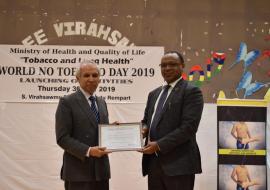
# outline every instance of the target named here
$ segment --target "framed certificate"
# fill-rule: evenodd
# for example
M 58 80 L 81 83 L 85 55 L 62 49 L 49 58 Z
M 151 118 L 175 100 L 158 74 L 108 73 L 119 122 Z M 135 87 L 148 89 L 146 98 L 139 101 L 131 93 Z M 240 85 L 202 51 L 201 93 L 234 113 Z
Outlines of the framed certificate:
M 138 150 L 142 148 L 143 144 L 141 128 L 141 123 L 122 123 L 118 125 L 108 124 L 103 124 L 99 125 L 99 146 L 101 147 L 105 147 L 110 151 L 127 151 Z

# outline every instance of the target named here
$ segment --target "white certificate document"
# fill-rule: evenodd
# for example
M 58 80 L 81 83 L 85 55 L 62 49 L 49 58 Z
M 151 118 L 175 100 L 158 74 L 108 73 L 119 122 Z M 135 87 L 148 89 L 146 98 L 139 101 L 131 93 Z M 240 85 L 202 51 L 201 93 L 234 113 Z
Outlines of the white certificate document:
M 110 124 L 106 125 L 99 125 L 99 146 L 101 147 L 105 147 L 110 151 L 124 151 L 137 150 L 141 149 L 143 145 L 141 129 L 141 123 L 121 123 L 123 124 L 115 125 Z

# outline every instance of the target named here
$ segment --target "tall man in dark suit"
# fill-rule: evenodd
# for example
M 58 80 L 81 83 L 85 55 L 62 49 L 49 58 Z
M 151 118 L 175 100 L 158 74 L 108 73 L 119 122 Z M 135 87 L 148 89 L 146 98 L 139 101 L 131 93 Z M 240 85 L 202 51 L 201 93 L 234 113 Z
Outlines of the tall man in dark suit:
M 160 66 L 162 75 L 166 84 L 156 89 L 149 93 L 148 99 L 142 123 L 147 126 L 144 130 L 146 137 L 146 146 L 142 149 L 143 157 L 143 176 L 148 175 L 148 190 L 192 190 L 194 186 L 195 174 L 202 172 L 201 167 L 201 161 L 199 149 L 196 140 L 196 134 L 201 117 L 203 108 L 203 97 L 199 88 L 191 85 L 180 77 L 184 67 L 184 61 L 182 55 L 176 51 L 172 51 L 167 53 L 162 57 Z
M 96 65 L 92 63 L 82 63 L 76 74 L 76 77 L 81 87 L 74 93 L 60 99 L 56 113 L 56 125 L 55 125 L 57 144 L 64 149 L 63 162 L 61 173 L 61 177 L 65 182 L 65 190 L 109 190 L 110 167 L 109 164 L 108 153 L 104 147 L 98 147 L 98 124 L 109 124 L 107 106 L 104 100 L 94 95 L 100 81 L 100 72 Z

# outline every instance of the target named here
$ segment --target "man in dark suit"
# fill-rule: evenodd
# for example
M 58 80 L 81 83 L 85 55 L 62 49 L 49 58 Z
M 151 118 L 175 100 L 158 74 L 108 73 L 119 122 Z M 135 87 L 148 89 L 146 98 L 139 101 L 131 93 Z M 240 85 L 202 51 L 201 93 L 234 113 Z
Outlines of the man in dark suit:
M 103 147 L 98 147 L 98 124 L 108 124 L 108 112 L 106 102 L 101 98 L 97 97 L 94 93 L 100 82 L 100 72 L 96 65 L 92 63 L 82 63 L 76 74 L 76 77 L 80 85 L 79 89 L 74 93 L 60 99 L 56 113 L 56 123 L 55 127 L 57 143 L 60 147 L 64 149 L 63 162 L 61 173 L 61 177 L 65 182 L 65 190 L 108 190 L 109 188 L 110 168 L 108 156 L 108 151 Z
M 146 126 L 143 130 L 146 137 L 146 145 L 141 151 L 143 154 L 143 176 L 148 175 L 148 190 L 192 190 L 194 186 L 195 174 L 202 172 L 201 167 L 201 161 L 199 149 L 196 140 L 196 134 L 201 117 L 203 108 L 203 97 L 199 88 L 191 85 L 186 81 L 182 79 L 181 75 L 184 67 L 184 61 L 182 55 L 176 51 L 172 51 L 167 53 L 162 57 L 160 66 L 162 75 L 166 84 L 156 89 L 149 93 L 148 99 L 142 123 Z

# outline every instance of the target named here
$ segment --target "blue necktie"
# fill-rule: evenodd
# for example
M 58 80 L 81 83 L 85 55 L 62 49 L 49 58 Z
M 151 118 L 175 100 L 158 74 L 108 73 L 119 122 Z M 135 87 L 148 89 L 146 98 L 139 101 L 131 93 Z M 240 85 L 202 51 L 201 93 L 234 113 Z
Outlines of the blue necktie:
M 154 117 L 151 124 L 150 131 L 150 140 L 152 141 L 157 140 L 157 138 L 156 127 L 161 115 L 163 106 L 167 97 L 169 88 L 170 88 L 170 85 L 166 85 L 164 88 L 164 89 L 159 99 L 159 101 L 157 105 Z
M 89 99 L 91 103 L 91 109 L 95 116 L 97 122 L 98 124 L 100 120 L 99 116 L 99 113 L 96 107 L 95 99 L 97 99 L 93 96 L 90 96 Z

